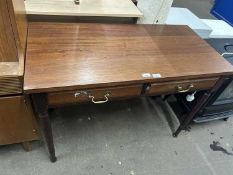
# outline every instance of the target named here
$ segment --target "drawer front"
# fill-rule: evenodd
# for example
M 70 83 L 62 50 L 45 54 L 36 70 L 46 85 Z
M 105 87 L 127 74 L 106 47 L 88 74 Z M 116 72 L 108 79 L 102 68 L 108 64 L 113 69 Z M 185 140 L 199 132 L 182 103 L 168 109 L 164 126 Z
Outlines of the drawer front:
M 160 83 L 156 83 L 152 84 L 146 88 L 145 94 L 148 95 L 162 95 L 177 93 L 182 93 L 192 91 L 201 90 L 205 90 L 210 88 L 213 87 L 216 82 L 217 82 L 218 78 L 210 78 L 208 79 L 204 79 L 185 81 L 179 81 Z
M 72 91 L 53 93 L 49 94 L 48 97 L 49 105 L 55 106 L 58 105 L 73 103 L 81 103 L 92 102 L 97 104 L 101 103 L 105 103 L 113 99 L 125 99 L 133 97 L 140 96 L 141 94 L 142 89 L 142 85 L 136 85 L 132 86 L 128 86 L 118 87 L 108 88 L 92 89 L 84 90 Z

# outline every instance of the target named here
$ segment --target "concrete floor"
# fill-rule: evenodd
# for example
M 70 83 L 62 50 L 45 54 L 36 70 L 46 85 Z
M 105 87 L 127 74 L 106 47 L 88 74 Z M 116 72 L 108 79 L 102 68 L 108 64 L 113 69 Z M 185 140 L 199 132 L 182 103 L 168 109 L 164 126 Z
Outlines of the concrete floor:
M 231 175 L 233 172 L 233 156 L 220 151 L 213 151 L 209 146 L 215 141 L 219 142 L 221 146 L 231 153 L 233 144 L 233 120 L 225 121 L 219 121 L 202 124 L 193 124 L 190 131 L 183 131 L 177 139 L 171 136 L 172 132 L 169 121 L 174 121 L 174 115 L 167 106 L 167 105 L 159 100 L 155 102 L 150 99 L 142 98 L 123 101 L 117 101 L 101 105 L 88 105 L 74 106 L 56 109 L 52 115 L 52 121 L 54 132 L 54 138 L 58 160 L 55 164 L 49 162 L 48 156 L 43 142 L 34 142 L 32 146 L 33 150 L 30 152 L 25 152 L 19 144 L 0 147 L 0 175 L 62 175 L 66 174 L 73 175 L 156 175 L 172 175 L 176 174 L 183 175 Z
M 233 175 L 233 118 L 226 122 L 222 121 L 218 121 L 201 124 L 192 124 L 190 131 L 183 131 L 178 138 L 174 138 L 170 135 L 177 125 L 174 115 L 167 104 L 158 100 L 155 102 L 150 99 L 143 98 L 123 101 L 117 101 L 102 105 L 91 105 L 74 106 L 56 109 L 52 115 L 52 122 L 54 133 L 54 138 L 58 160 L 55 164 L 49 162 L 48 156 L 43 141 L 37 141 L 32 143 L 32 152 L 25 152 L 22 148 L 20 144 L 10 145 L 0 147 L 0 175 L 89 175 L 173 175 L 177 174 L 182 175 Z M 210 0 L 175 0 L 174 4 L 185 7 L 196 8 L 190 9 L 200 17 L 207 18 L 210 9 L 202 3 L 208 4 Z M 219 142 L 218 148 L 222 151 L 213 151 L 211 148 L 214 143 Z M 198 2 L 200 6 L 196 6 Z
M 202 19 L 215 19 L 215 17 L 210 14 L 210 10 L 212 9 L 214 2 L 214 0 L 174 0 L 172 6 L 176 7 L 180 7 L 187 8 L 191 11 L 197 16 Z

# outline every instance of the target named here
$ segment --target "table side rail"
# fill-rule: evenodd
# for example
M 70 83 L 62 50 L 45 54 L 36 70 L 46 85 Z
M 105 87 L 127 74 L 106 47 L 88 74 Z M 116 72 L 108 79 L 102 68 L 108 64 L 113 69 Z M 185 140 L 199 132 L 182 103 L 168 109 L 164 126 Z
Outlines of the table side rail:
M 188 91 L 205 90 L 209 89 L 214 86 L 218 79 L 218 77 L 211 78 L 199 79 L 192 80 L 180 81 L 176 81 L 156 83 L 137 84 L 135 85 L 108 87 L 88 89 L 74 90 L 65 91 L 48 93 L 48 102 L 49 106 L 56 106 L 68 104 L 73 104 L 77 103 L 79 104 L 91 102 L 96 104 L 105 103 L 109 101 L 123 99 L 127 99 L 144 95 L 149 96 L 158 95 L 162 95 L 178 93 L 189 92 Z

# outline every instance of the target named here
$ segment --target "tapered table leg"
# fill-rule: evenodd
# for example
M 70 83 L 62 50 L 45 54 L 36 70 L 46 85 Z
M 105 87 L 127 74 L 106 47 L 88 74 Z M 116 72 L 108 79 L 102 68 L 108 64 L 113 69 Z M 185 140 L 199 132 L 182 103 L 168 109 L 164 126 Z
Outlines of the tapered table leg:
M 48 107 L 47 94 L 45 93 L 42 93 L 38 94 L 32 94 L 32 99 L 35 111 L 37 113 L 41 123 L 42 131 L 43 129 L 44 138 L 46 142 L 48 149 L 50 157 L 51 162 L 56 162 L 57 159 L 55 155 L 55 151 L 53 139 L 52 130 L 50 119 L 48 113 Z
M 204 108 L 207 103 L 209 99 L 216 90 L 218 90 L 221 86 L 225 79 L 225 77 L 221 77 L 214 86 L 214 87 L 209 90 L 203 94 L 203 95 L 198 98 L 196 103 L 191 110 L 187 115 L 183 121 L 181 122 L 179 127 L 178 128 L 173 134 L 174 137 L 177 137 L 180 132 L 187 127 L 199 111 Z

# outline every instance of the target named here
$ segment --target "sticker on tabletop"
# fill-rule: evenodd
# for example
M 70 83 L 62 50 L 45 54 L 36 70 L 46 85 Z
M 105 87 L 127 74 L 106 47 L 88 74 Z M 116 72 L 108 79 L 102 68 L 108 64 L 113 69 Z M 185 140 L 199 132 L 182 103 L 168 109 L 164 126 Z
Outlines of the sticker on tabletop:
M 157 73 L 156 74 L 152 74 L 152 77 L 155 78 L 161 78 L 162 77 L 161 74 Z
M 145 78 L 150 78 L 151 76 L 151 74 L 149 73 L 142 73 L 142 77 Z

